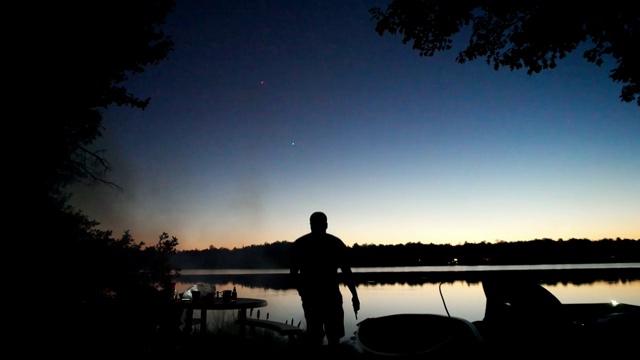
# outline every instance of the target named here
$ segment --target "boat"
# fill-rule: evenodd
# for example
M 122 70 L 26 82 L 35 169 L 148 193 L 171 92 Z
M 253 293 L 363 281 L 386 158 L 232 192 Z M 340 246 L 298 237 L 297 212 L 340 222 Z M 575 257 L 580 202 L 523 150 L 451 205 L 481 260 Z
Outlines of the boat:
M 434 358 L 447 357 L 486 356 L 492 358 L 510 358 L 522 356 L 601 356 L 624 355 L 636 351 L 635 346 L 640 336 L 640 306 L 613 302 L 605 303 L 562 303 L 550 292 L 540 284 L 523 279 L 490 277 L 481 281 L 486 300 L 484 316 L 481 320 L 470 320 L 448 315 L 412 313 L 393 314 L 365 319 L 357 324 L 355 335 L 357 346 L 366 354 L 376 357 Z
M 366 319 L 357 324 L 356 339 L 358 347 L 366 354 L 384 357 L 390 356 L 413 357 L 441 354 L 452 355 L 472 354 L 482 350 L 483 338 L 475 326 L 467 320 L 460 318 L 427 313 L 423 314 L 395 314 Z

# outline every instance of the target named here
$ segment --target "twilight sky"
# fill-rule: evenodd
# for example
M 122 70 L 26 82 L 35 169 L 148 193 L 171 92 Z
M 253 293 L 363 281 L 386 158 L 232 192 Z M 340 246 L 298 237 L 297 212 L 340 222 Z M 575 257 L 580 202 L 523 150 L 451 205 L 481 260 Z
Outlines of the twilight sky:
M 397 36 L 379 36 L 367 10 L 374 6 L 386 7 L 387 1 L 192 1 L 179 1 L 175 12 L 168 17 L 165 29 L 175 42 L 174 51 L 160 64 L 132 77 L 127 86 L 137 97 L 152 97 L 147 110 L 114 107 L 104 113 L 104 137 L 94 145 L 114 166 L 108 179 L 123 187 L 122 192 L 103 186 L 77 189 L 72 203 L 118 237 L 128 229 L 136 240 L 154 245 L 162 231 L 179 238 L 179 249 L 230 248 L 292 240 L 309 231 L 308 220 L 313 211 L 325 211 L 329 220 L 329 232 L 342 238 L 346 244 L 458 243 L 530 240 L 538 238 L 640 238 L 640 106 L 619 101 L 621 86 L 609 80 L 607 63 L 602 69 L 581 59 L 581 52 L 574 52 L 555 69 L 530 76 L 524 71 L 494 70 L 481 59 L 463 65 L 455 63 L 456 49 L 423 59 Z

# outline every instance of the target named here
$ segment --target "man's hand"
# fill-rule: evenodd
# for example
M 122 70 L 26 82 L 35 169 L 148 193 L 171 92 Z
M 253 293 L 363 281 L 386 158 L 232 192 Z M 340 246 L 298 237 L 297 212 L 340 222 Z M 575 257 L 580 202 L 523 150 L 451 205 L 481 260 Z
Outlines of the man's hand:
M 359 299 L 356 295 L 355 297 L 352 297 L 352 301 L 353 307 L 356 312 L 360 310 L 360 304 Z
M 356 320 L 357 318 L 357 314 L 360 309 L 360 304 L 359 299 L 357 296 L 353 296 L 355 297 L 352 297 L 352 303 L 355 314 Z

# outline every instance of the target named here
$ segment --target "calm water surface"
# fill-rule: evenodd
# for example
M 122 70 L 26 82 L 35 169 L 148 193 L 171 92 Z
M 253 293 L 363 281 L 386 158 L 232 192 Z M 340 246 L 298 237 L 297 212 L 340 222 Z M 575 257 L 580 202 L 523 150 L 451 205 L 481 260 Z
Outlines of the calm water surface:
M 347 339 L 357 331 L 357 323 L 367 318 L 400 313 L 429 313 L 460 317 L 471 321 L 480 320 L 484 317 L 485 297 L 480 282 L 453 281 L 441 284 L 424 283 L 419 285 L 366 283 L 358 286 L 361 308 L 356 317 L 352 308 L 350 293 L 346 287 L 341 288 L 344 297 L 345 321 Z M 614 300 L 623 303 L 640 305 L 640 280 L 610 282 L 612 281 L 595 280 L 591 283 L 585 284 L 560 283 L 543 286 L 564 303 L 600 303 Z M 260 298 L 268 300 L 268 306 L 260 309 L 260 318 L 264 318 L 268 315 L 269 319 L 297 324 L 304 328 L 305 324 L 299 297 L 295 289 L 277 290 L 259 287 L 249 287 L 231 283 L 214 284 L 217 290 L 232 289 L 235 285 L 240 297 Z M 640 263 L 622 264 L 539 265 L 515 266 L 465 266 L 390 268 L 355 268 L 353 272 L 459 271 L 541 269 L 612 268 L 640 268 Z M 257 273 L 287 273 L 287 269 L 271 270 L 246 270 L 242 269 L 206 270 L 184 270 L 180 272 L 185 275 L 248 274 Z M 229 311 L 210 311 L 208 315 L 210 329 L 214 329 L 233 319 L 237 314 Z M 193 284 L 180 282 L 176 285 L 179 292 L 183 291 Z M 256 318 L 258 308 L 251 315 Z
M 381 267 L 353 268 L 352 272 L 426 272 L 433 271 L 437 272 L 442 271 L 453 272 L 476 271 L 509 270 L 546 270 L 583 269 L 640 268 L 640 263 L 608 263 L 604 264 L 552 264 L 530 265 L 504 265 L 498 266 L 476 265 L 436 266 L 394 267 Z M 189 269 L 180 271 L 186 275 L 206 275 L 229 274 L 277 274 L 288 273 L 288 269 Z

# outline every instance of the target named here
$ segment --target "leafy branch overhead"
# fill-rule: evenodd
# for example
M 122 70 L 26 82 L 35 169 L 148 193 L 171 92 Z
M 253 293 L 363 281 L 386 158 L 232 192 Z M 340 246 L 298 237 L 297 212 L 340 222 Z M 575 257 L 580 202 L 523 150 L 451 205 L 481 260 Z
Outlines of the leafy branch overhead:
M 636 102 L 640 107 L 640 37 L 640 8 L 630 1 L 599 1 L 567 2 L 535 1 L 530 0 L 501 2 L 486 0 L 393 0 L 386 9 L 371 8 L 372 20 L 376 21 L 376 32 L 381 36 L 386 33 L 402 35 L 403 44 L 411 43 L 421 56 L 431 57 L 437 52 L 452 49 L 452 38 L 470 26 L 471 30 L 467 46 L 457 54 L 456 61 L 461 64 L 479 58 L 485 58 L 487 63 L 497 70 L 501 67 L 507 67 L 512 70 L 526 69 L 528 75 L 555 68 L 560 60 L 583 45 L 587 46 L 582 55 L 589 62 L 600 66 L 613 59 L 609 76 L 614 82 L 622 84 L 620 99 L 625 102 Z
M 42 61 L 25 71 L 34 79 L 35 88 L 40 97 L 38 105 L 29 110 L 41 112 L 33 118 L 53 119 L 38 123 L 37 132 L 30 128 L 31 123 L 24 121 L 24 132 L 32 137 L 31 142 L 38 146 L 37 157 L 38 167 L 25 177 L 34 183 L 32 187 L 42 187 L 42 191 L 54 196 L 64 192 L 68 186 L 80 183 L 101 183 L 120 188 L 105 178 L 112 167 L 105 157 L 103 151 L 95 150 L 96 141 L 103 136 L 103 111 L 115 105 L 144 110 L 150 102 L 150 98 L 138 95 L 127 88 L 129 79 L 164 60 L 173 48 L 172 38 L 163 29 L 165 18 L 175 9 L 175 0 L 106 1 L 98 0 L 89 2 L 60 3 L 54 2 L 40 4 L 28 20 L 28 27 L 33 30 L 25 34 L 24 43 L 35 44 L 48 43 L 50 46 L 32 46 L 32 57 Z M 36 162 L 30 157 L 26 162 Z M 62 92 L 60 84 L 65 84 Z

